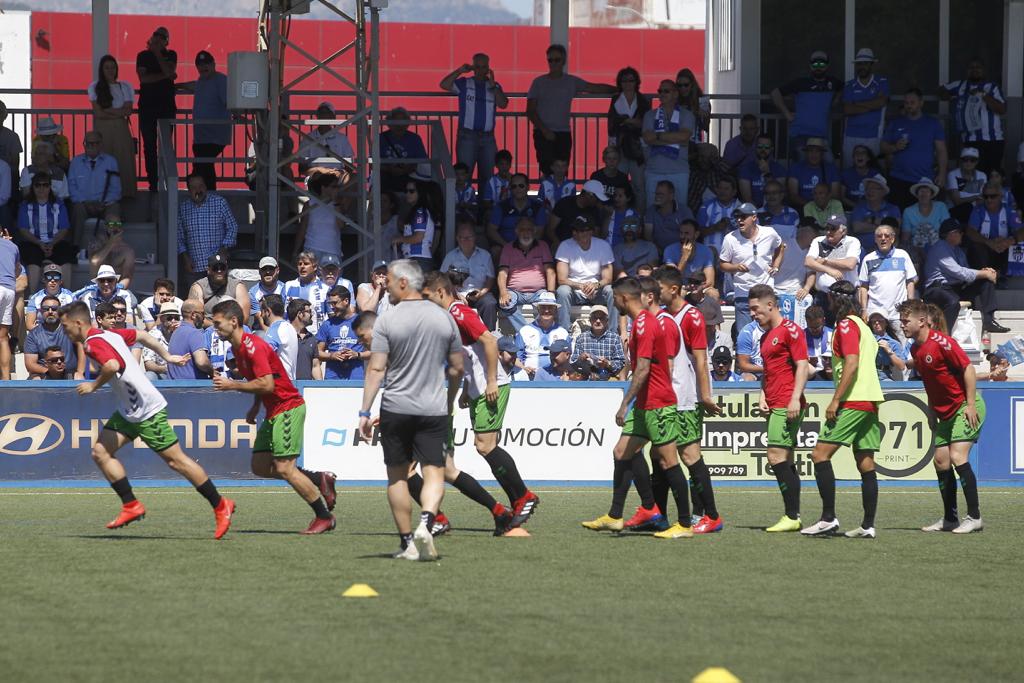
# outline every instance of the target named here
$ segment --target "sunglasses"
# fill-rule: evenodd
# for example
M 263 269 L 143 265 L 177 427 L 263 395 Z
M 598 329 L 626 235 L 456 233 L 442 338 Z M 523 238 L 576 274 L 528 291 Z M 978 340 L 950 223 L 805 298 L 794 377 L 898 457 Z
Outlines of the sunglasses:
M 671 90 L 673 89 L 664 88 L 658 90 L 658 94 L 670 94 L 675 91 Z
M 227 271 L 227 266 L 225 265 L 215 265 L 210 269 L 214 272 L 223 272 Z
M 112 284 L 116 283 L 116 279 L 114 278 L 101 278 L 97 279 L 98 284 L 99 283 Z
M 977 159 L 973 157 L 965 157 L 961 158 L 961 163 L 978 163 L 978 159 Z
M 510 187 L 514 189 L 520 189 L 527 188 L 527 184 L 523 183 L 512 183 L 514 184 L 510 184 Z
M 601 314 L 595 314 L 590 316 L 591 321 L 606 321 L 608 320 L 608 316 Z
M 564 60 L 560 57 L 550 58 L 550 57 L 546 59 L 548 63 L 559 63 L 563 61 Z
M 123 316 L 127 313 L 126 309 L 120 308 L 115 308 L 114 311 L 114 315 L 117 316 Z
M 261 273 L 273 273 L 276 269 L 276 267 L 272 266 L 268 266 L 259 269 L 260 274 Z
M 413 188 L 414 189 L 407 189 L 405 190 L 405 194 L 417 194 L 418 192 L 417 190 Z
M 994 199 L 1002 197 L 998 194 L 985 194 L 982 196 L 986 199 Z
M 728 365 L 731 361 L 732 360 L 726 359 L 718 359 L 713 361 L 715 365 Z
M 829 63 L 830 62 L 826 61 L 816 60 L 818 61 L 813 61 L 810 63 L 812 67 L 820 68 L 823 67 L 827 67 Z
M 50 358 L 46 359 L 46 363 L 51 364 L 61 364 L 65 363 L 65 357 L 57 357 L 55 358 Z
M 51 273 L 44 276 L 44 279 L 48 281 L 57 281 L 62 280 L 62 274 L 58 273 Z
M 181 320 L 181 316 L 174 314 L 166 314 L 161 316 L 162 319 L 166 321 L 176 321 Z
M 760 150 L 768 150 L 772 149 L 772 145 L 770 144 L 759 144 L 755 147 Z

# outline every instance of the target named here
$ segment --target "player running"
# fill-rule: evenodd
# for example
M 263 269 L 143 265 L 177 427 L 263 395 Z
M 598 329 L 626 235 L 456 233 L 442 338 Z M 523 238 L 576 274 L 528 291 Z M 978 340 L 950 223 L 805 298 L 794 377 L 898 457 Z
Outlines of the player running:
M 115 329 L 104 331 L 91 327 L 91 310 L 85 302 L 74 302 L 63 307 L 59 314 L 69 339 L 76 343 L 83 343 L 86 354 L 100 367 L 95 381 L 78 384 L 76 391 L 81 396 L 92 393 L 109 382 L 120 406 L 105 424 L 99 437 L 92 447 L 92 458 L 122 501 L 122 510 L 106 527 L 114 530 L 144 518 L 146 511 L 142 503 L 136 499 L 122 463 L 115 457 L 117 450 L 139 437 L 174 470 L 186 478 L 213 507 L 215 519 L 215 539 L 221 539 L 229 528 L 236 503 L 220 494 L 201 466 L 184 453 L 167 419 L 166 400 L 148 379 L 130 351 L 130 346 L 138 343 L 157 353 L 169 364 L 184 365 L 188 357 L 171 354 L 147 332 L 133 329 Z
M 954 339 L 930 326 L 928 306 L 919 300 L 908 300 L 899 307 L 901 326 L 906 337 L 912 341 L 911 354 L 914 367 L 924 384 L 930 406 L 938 418 L 934 434 L 934 463 L 944 510 L 943 519 L 921 529 L 926 532 L 943 531 L 965 534 L 983 530 L 976 478 L 968 458 L 972 445 L 978 440 L 986 412 L 985 403 L 976 390 L 976 372 L 962 348 Z M 968 508 L 968 514 L 962 523 L 958 521 L 956 502 L 956 469 Z
M 311 472 L 298 468 L 296 462 L 302 449 L 305 409 L 304 399 L 289 379 L 282 363 L 266 341 L 243 330 L 243 309 L 233 300 L 225 300 L 212 307 L 213 325 L 219 338 L 231 344 L 238 373 L 248 381 L 235 381 L 217 373 L 212 380 L 216 391 L 236 391 L 253 394 L 255 401 L 245 416 L 248 423 L 255 425 L 261 403 L 266 409 L 266 418 L 258 430 L 253 448 L 252 470 L 257 476 L 285 480 L 313 509 L 316 517 L 302 534 L 309 535 L 325 533 L 335 528 L 336 520 L 331 511 L 336 500 L 334 477 L 328 473 Z
M 760 339 L 760 350 L 764 370 L 760 395 L 760 408 L 767 416 L 767 458 L 775 475 L 784 501 L 785 513 L 775 525 L 765 528 L 769 532 L 792 532 L 800 530 L 800 496 L 801 482 L 793 460 L 799 430 L 807 404 L 803 392 L 807 380 L 809 363 L 805 335 L 800 327 L 782 316 L 774 289 L 765 285 L 756 285 L 749 291 L 749 308 L 752 318 L 766 331 Z
M 509 498 L 511 511 L 495 500 L 474 478 L 455 467 L 453 455 L 453 431 L 449 429 L 449 448 L 446 460 L 446 480 L 468 497 L 487 508 L 494 516 L 496 536 L 526 522 L 539 505 L 539 498 L 527 489 L 510 454 L 497 444 L 510 394 L 510 379 L 498 361 L 497 339 L 487 329 L 476 312 L 457 298 L 453 284 L 447 274 L 435 271 L 425 277 L 424 294 L 429 300 L 447 310 L 453 318 L 461 336 L 466 371 L 460 407 L 469 408 L 474 434 L 474 445 Z
M 820 521 L 801 530 L 802 534 L 810 536 L 836 533 L 839 527 L 835 512 L 835 479 L 831 459 L 841 446 L 851 446 L 861 475 L 862 502 L 864 514 L 860 527 L 846 532 L 846 536 L 852 538 L 875 538 L 874 519 L 877 506 L 878 486 L 873 454 L 879 449 L 881 440 L 877 404 L 884 400 L 875 364 L 878 346 L 873 334 L 861 317 L 861 309 L 855 298 L 855 289 L 852 283 L 840 279 L 829 287 L 830 306 L 838 321 L 833 336 L 833 353 L 832 360 L 835 389 L 833 397 L 826 409 L 826 424 L 811 455 L 815 470 L 815 476 L 823 508 Z

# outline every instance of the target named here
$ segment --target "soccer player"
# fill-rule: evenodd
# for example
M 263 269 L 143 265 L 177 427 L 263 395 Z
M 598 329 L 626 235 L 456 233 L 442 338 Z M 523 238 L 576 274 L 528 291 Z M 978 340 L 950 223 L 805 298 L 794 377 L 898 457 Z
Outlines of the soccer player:
M 840 279 L 829 287 L 830 310 L 834 312 L 837 323 L 833 336 L 833 378 L 835 389 L 833 397 L 826 409 L 826 424 L 811 455 L 823 508 L 820 521 L 801 530 L 802 534 L 810 536 L 836 533 L 840 525 L 835 515 L 835 477 L 830 459 L 842 445 L 851 446 L 861 475 L 862 502 L 864 514 L 860 527 L 846 532 L 846 536 L 852 538 L 875 538 L 874 519 L 877 506 L 878 487 L 873 454 L 879 449 L 881 439 L 877 404 L 884 399 L 874 361 L 879 347 L 871 331 L 861 317 L 862 311 L 856 300 L 854 284 Z
M 489 332 L 476 312 L 457 298 L 454 286 L 447 274 L 435 271 L 425 277 L 424 294 L 429 300 L 447 310 L 455 321 L 461 337 L 466 372 L 459 406 L 470 409 L 475 449 L 485 460 L 510 501 L 511 512 L 498 502 L 473 478 L 455 467 L 453 455 L 453 432 L 450 427 L 445 479 L 465 495 L 490 510 L 495 520 L 495 535 L 500 535 L 514 526 L 520 526 L 535 512 L 540 499 L 528 490 L 519 473 L 515 461 L 498 443 L 510 392 L 510 379 L 498 361 L 497 339 Z
M 806 402 L 803 392 L 807 380 L 809 363 L 804 331 L 793 322 L 784 318 L 778 306 L 777 294 L 768 285 L 758 285 L 750 289 L 749 305 L 752 318 L 766 331 L 761 338 L 760 349 L 764 370 L 760 395 L 760 408 L 767 416 L 767 458 L 775 476 L 784 501 L 785 513 L 776 524 L 767 528 L 767 532 L 791 532 L 800 530 L 800 478 L 793 461 L 799 428 L 806 408 Z
M 161 356 L 169 364 L 183 365 L 187 358 L 170 354 L 167 349 L 146 332 L 134 329 L 114 329 L 103 331 L 92 327 L 90 307 L 84 302 L 72 302 L 60 310 L 61 320 L 69 339 L 76 343 L 83 343 L 86 354 L 100 367 L 95 381 L 78 384 L 76 391 L 81 396 L 92 393 L 109 382 L 119 403 L 119 408 L 105 424 L 99 437 L 92 447 L 92 458 L 122 501 L 122 509 L 115 519 L 106 525 L 111 530 L 144 518 L 146 511 L 142 503 L 136 499 L 124 467 L 115 455 L 120 448 L 139 437 L 174 470 L 186 478 L 213 507 L 215 519 L 215 538 L 220 540 L 229 529 L 235 504 L 232 500 L 222 496 L 201 466 L 184 453 L 167 419 L 166 401 L 145 375 L 143 370 L 130 351 L 130 346 L 137 342 Z
M 622 505 L 612 507 L 607 514 L 587 524 L 587 528 L 619 531 L 625 526 L 630 527 L 651 522 L 661 516 L 661 511 L 654 500 L 650 474 L 641 449 L 650 441 L 652 458 L 664 471 L 681 514 L 677 523 L 664 532 L 662 537 L 675 538 L 692 536 L 689 517 L 682 515 L 689 507 L 686 478 L 678 464 L 676 449 L 678 419 L 671 379 L 670 359 L 665 347 L 665 338 L 656 317 L 648 311 L 649 300 L 645 300 L 637 278 L 628 277 L 617 280 L 613 286 L 615 305 L 623 315 L 628 315 L 634 320 L 629 340 L 629 353 L 633 375 L 614 420 L 624 429 L 613 451 L 615 462 L 613 478 L 613 489 L 629 488 L 631 474 L 641 498 L 641 505 L 634 516 L 624 525 L 622 519 Z
M 933 461 L 937 474 L 944 511 L 943 519 L 921 529 L 926 532 L 943 531 L 964 534 L 983 530 L 983 524 L 980 513 L 976 478 L 968 458 L 972 445 L 978 440 L 986 412 L 984 400 L 976 391 L 976 376 L 974 368 L 960 345 L 946 334 L 932 328 L 928 321 L 929 315 L 928 305 L 919 300 L 909 300 L 900 306 L 901 326 L 906 337 L 912 341 L 911 353 L 915 369 L 923 381 L 930 406 L 938 418 L 934 434 L 935 449 Z M 956 506 L 956 469 L 968 508 L 968 516 L 959 523 Z
M 302 450 L 305 405 L 303 398 L 289 379 L 283 364 L 267 342 L 243 329 L 243 311 L 235 300 L 225 300 L 212 307 L 213 325 L 219 338 L 230 343 L 235 359 L 236 371 L 248 381 L 236 381 L 217 373 L 212 379 L 215 391 L 236 391 L 252 394 L 255 401 L 245 416 L 248 423 L 255 424 L 262 403 L 266 410 L 266 418 L 257 432 L 252 455 L 252 472 L 258 476 L 285 480 L 313 509 L 316 516 L 302 535 L 323 534 L 336 528 L 336 520 L 331 511 L 336 500 L 334 476 L 328 473 L 303 471 L 295 464 Z

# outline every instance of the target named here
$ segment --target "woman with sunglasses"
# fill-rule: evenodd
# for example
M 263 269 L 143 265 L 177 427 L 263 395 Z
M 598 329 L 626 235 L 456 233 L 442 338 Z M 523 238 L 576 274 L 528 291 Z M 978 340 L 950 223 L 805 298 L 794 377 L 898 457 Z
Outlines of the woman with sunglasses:
M 972 147 L 966 147 L 961 150 L 958 166 L 948 172 L 946 188 L 951 202 L 950 215 L 960 221 L 965 222 L 969 219 L 975 206 L 982 204 L 982 188 L 988 181 L 986 174 L 978 169 L 979 153 L 977 149 Z
M 57 165 L 55 147 L 49 142 L 42 140 L 38 140 L 32 143 L 31 164 L 22 170 L 19 181 L 19 185 L 24 200 L 31 201 L 32 197 L 32 185 L 34 176 L 38 173 L 45 173 L 49 176 L 54 196 L 62 202 L 69 199 L 70 193 L 67 177 L 63 170 Z
M 630 65 L 619 71 L 616 77 L 616 93 L 612 95 L 608 113 L 608 145 L 618 147 L 620 154 L 618 170 L 630 177 L 637 206 L 646 207 L 647 201 L 644 191 L 644 169 L 646 161 L 642 140 L 642 125 L 644 116 L 651 108 L 651 100 L 640 92 L 641 78 L 637 70 Z
M 684 67 L 677 72 L 675 82 L 679 92 L 679 104 L 692 113 L 696 120 L 697 126 L 695 141 L 706 141 L 710 123 L 711 113 L 711 105 L 710 98 L 704 94 L 692 70 Z
M 22 262 L 29 270 L 30 291 L 37 289 L 44 260 L 60 265 L 64 281 L 70 281 L 71 265 L 76 261 L 76 254 L 71 239 L 70 223 L 66 205 L 53 193 L 51 177 L 47 172 L 39 172 L 33 176 L 31 186 L 32 193 L 29 199 L 21 204 L 17 223 Z
M 424 273 L 434 269 L 433 249 L 437 213 L 431 205 L 428 190 L 423 182 L 410 179 L 405 184 L 405 203 L 408 207 L 404 219 L 403 234 L 392 239 L 394 244 L 400 249 L 402 257 L 417 261 Z
M 119 79 L 119 71 L 116 59 L 108 54 L 101 58 L 98 67 L 97 79 L 88 86 L 88 95 L 94 115 L 94 129 L 102 135 L 101 151 L 117 159 L 122 195 L 127 198 L 136 196 L 137 188 L 135 144 L 129 122 L 133 112 L 134 92 L 132 85 Z

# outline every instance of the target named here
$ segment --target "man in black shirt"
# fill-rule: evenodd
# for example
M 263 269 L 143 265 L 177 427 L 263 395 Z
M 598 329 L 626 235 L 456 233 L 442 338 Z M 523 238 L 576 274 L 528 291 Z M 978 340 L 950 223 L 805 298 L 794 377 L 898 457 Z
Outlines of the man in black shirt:
M 176 51 L 166 49 L 169 42 L 169 31 L 163 27 L 158 27 L 147 42 L 147 49 L 138 53 L 136 60 L 136 72 L 140 81 L 139 112 L 139 124 L 144 150 L 146 170 L 150 192 L 155 192 L 158 174 L 157 159 L 157 123 L 160 118 L 172 118 L 176 112 L 175 97 L 174 99 L 177 59 Z
M 295 298 L 289 301 L 286 312 L 289 320 L 296 332 L 298 342 L 295 375 L 295 380 L 317 380 L 322 379 L 322 372 L 317 355 L 317 337 L 308 330 L 312 317 L 312 305 L 307 299 Z
M 603 226 L 602 203 L 607 201 L 608 197 L 605 193 L 603 184 L 597 180 L 588 180 L 577 195 L 563 198 L 556 203 L 549 216 L 546 235 L 551 247 L 552 253 L 556 250 L 559 243 L 572 238 L 573 226 L 578 217 L 585 217 L 594 226 Z

